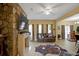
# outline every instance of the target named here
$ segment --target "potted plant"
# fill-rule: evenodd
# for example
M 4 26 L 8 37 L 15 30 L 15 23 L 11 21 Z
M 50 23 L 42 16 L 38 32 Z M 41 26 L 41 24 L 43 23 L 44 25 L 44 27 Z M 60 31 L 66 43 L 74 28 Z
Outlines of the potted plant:
M 79 26 L 77 26 L 76 32 L 79 33 Z

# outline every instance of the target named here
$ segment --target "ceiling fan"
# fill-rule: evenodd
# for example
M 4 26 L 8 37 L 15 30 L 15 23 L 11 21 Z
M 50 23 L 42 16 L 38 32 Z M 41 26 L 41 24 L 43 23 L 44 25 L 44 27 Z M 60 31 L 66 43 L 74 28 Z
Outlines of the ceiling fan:
M 56 15 L 55 14 L 53 11 L 53 9 L 59 7 L 63 5 L 63 3 L 55 4 L 53 4 L 49 3 L 51 4 L 45 3 L 46 4 L 39 3 L 39 4 L 41 8 L 40 12 L 38 13 L 42 13 L 47 15 L 52 14 Z

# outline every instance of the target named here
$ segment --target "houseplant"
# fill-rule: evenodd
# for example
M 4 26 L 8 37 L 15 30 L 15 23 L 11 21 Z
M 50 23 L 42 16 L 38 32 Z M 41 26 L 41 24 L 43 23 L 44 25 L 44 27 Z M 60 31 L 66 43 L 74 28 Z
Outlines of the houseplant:
M 79 34 L 79 26 L 77 26 L 76 32 Z

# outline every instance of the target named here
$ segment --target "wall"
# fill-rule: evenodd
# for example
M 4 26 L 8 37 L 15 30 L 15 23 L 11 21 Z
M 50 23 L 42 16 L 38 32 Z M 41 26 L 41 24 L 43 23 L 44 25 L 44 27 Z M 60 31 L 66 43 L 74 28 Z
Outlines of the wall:
M 74 29 L 76 32 L 76 29 L 79 24 L 75 24 L 74 21 L 67 22 L 67 21 L 63 19 L 66 19 L 68 17 L 70 17 L 74 15 L 79 13 L 79 6 L 78 6 L 71 11 L 65 14 L 61 17 L 60 17 L 58 22 L 57 20 L 57 24 L 56 28 L 57 28 L 59 24 L 59 26 L 62 25 L 74 25 Z M 56 34 L 61 34 L 61 30 L 60 32 L 61 28 L 60 30 L 55 31 L 58 33 Z
M 35 36 L 37 32 L 37 25 L 35 24 L 43 24 L 44 28 L 44 33 L 46 33 L 46 24 L 53 24 L 53 28 L 56 29 L 56 21 L 54 20 L 29 20 L 29 24 L 34 24 L 34 30 L 35 28 L 34 33 Z M 54 35 L 56 35 L 56 30 L 53 30 Z
M 61 25 L 73 25 L 74 27 L 73 30 L 76 31 L 76 27 L 78 26 L 75 23 L 74 21 L 59 20 L 59 21 L 56 21 L 56 28 L 57 30 L 56 30 L 56 36 L 57 36 L 57 34 L 61 34 Z M 60 29 L 57 28 L 60 27 Z M 57 38 L 57 37 L 56 37 Z
M 60 34 L 61 32 L 61 25 L 74 25 L 74 22 L 72 21 L 70 22 L 62 20 L 61 21 L 57 21 L 56 24 L 57 33 Z M 59 25 L 60 29 L 58 29 L 58 27 Z

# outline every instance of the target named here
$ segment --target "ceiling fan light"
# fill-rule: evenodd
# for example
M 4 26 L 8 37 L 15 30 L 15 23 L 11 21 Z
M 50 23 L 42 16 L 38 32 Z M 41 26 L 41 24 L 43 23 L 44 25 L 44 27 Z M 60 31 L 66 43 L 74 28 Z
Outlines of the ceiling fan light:
M 45 14 L 48 15 L 51 13 L 47 11 L 46 10 Z

